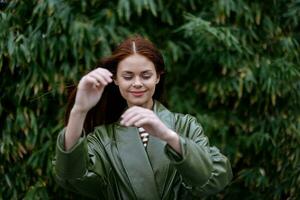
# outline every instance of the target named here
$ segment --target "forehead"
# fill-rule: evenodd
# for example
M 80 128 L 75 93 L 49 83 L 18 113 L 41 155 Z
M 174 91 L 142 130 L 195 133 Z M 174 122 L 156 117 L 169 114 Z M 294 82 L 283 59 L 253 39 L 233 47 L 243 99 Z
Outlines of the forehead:
M 117 69 L 118 72 L 128 71 L 132 72 L 149 71 L 155 71 L 155 67 L 152 61 L 151 61 L 146 57 L 139 54 L 134 54 L 127 57 L 120 62 L 119 63 Z

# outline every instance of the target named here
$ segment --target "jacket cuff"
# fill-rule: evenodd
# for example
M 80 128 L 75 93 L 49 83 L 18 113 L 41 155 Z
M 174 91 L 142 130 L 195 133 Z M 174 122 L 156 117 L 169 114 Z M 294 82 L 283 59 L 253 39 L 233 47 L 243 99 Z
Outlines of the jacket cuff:
M 165 153 L 169 159 L 170 159 L 173 164 L 178 164 L 182 162 L 183 161 L 185 148 L 183 146 L 184 142 L 185 143 L 184 139 L 180 136 L 179 137 L 180 146 L 182 153 L 182 155 L 175 151 L 171 146 L 167 144 L 164 149 Z
M 184 180 L 186 184 L 191 185 L 204 185 L 207 181 L 211 175 L 212 169 L 212 163 L 209 155 L 204 148 L 195 144 L 187 138 L 180 136 L 180 145 L 182 154 L 180 155 L 168 145 L 166 145 L 165 150 L 167 157 L 171 160 L 171 164 L 173 164 L 181 175 L 182 175 Z
M 66 151 L 65 148 L 64 142 L 65 134 L 65 129 L 59 133 L 57 140 L 56 151 L 56 172 L 58 176 L 64 179 L 73 179 L 81 177 L 85 174 L 87 166 L 87 144 L 86 137 L 84 136 L 80 138 L 77 142 L 70 150 Z

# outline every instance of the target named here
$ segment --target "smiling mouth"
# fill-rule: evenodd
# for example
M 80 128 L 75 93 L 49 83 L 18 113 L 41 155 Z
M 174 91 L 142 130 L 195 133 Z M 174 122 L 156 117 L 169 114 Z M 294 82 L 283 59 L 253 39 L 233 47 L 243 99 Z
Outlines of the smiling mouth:
M 139 97 L 144 95 L 145 91 L 133 91 L 129 92 L 134 96 L 137 97 Z

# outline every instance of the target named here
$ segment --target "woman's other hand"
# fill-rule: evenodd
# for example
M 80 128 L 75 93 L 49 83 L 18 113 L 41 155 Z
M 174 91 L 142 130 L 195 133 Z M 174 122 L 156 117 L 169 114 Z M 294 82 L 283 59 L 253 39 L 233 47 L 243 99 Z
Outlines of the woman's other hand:
M 73 110 L 75 110 L 81 112 L 87 112 L 93 107 L 97 104 L 101 97 L 104 90 L 105 86 L 112 82 L 112 73 L 106 69 L 104 68 L 98 68 L 88 73 L 88 74 L 82 77 L 78 85 L 77 90 L 75 101 L 73 108 Z
M 156 137 L 166 142 L 174 149 L 179 153 L 181 153 L 178 134 L 173 131 L 166 126 L 157 116 L 153 111 L 146 108 L 141 107 L 137 106 L 133 106 L 126 110 L 121 117 L 122 118 L 121 123 L 122 125 L 126 126 L 130 126 L 141 127 L 145 129 L 145 131 L 151 135 Z

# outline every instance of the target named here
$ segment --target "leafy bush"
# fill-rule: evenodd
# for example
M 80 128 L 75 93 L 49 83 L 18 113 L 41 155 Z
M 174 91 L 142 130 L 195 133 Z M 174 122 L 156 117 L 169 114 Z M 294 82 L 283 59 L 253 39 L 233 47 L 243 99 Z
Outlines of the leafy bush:
M 2 134 L 0 140 L 0 196 L 5 199 L 38 199 L 59 198 L 71 199 L 76 197 L 70 193 L 62 192 L 53 179 L 52 163 L 57 133 L 63 126 L 64 111 L 68 89 L 76 84 L 82 75 L 92 69 L 99 58 L 110 53 L 114 46 L 127 36 L 136 33 L 150 38 L 163 52 L 168 70 L 167 93 L 170 110 L 194 114 L 203 125 L 211 143 L 219 147 L 231 159 L 234 175 L 233 183 L 221 193 L 210 199 L 288 199 L 300 198 L 300 151 L 298 147 L 300 142 L 300 71 L 299 42 L 300 2 L 279 0 L 267 1 L 233 1 L 229 0 L 203 1 L 186 0 L 182 1 L 141 0 L 89 1 L 79 0 L 69 1 L 49 0 L 21 1 L 13 0 L 5 7 L 1 6 L 0 19 L 0 79 L 1 94 L 0 113 Z

